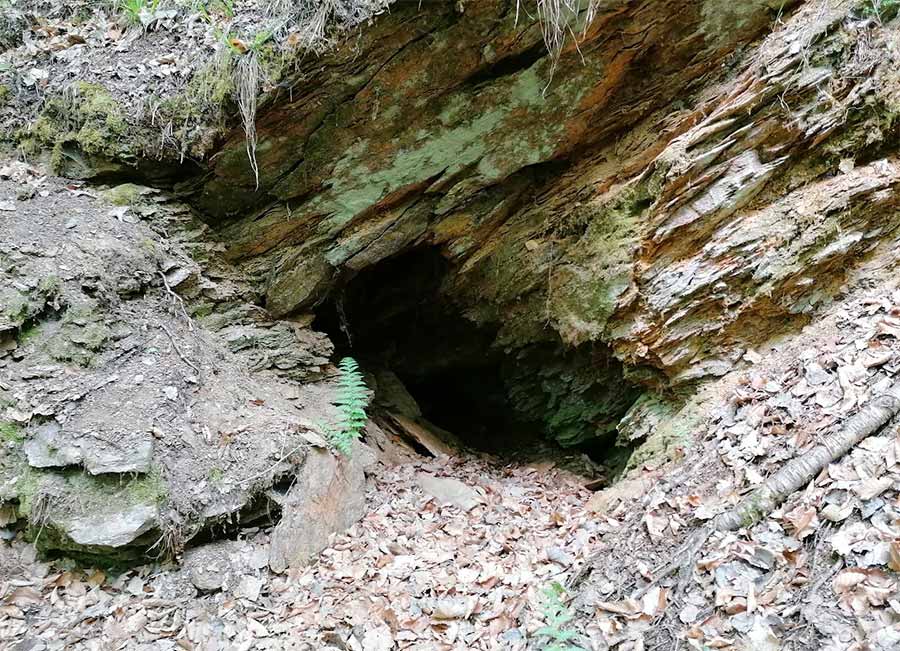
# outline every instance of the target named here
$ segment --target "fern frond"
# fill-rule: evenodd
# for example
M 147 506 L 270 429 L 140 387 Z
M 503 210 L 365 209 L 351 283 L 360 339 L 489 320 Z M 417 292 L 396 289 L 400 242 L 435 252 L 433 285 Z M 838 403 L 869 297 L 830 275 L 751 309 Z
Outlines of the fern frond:
M 556 581 L 544 589 L 541 604 L 541 610 L 545 620 L 545 625 L 537 630 L 534 634 L 547 638 L 551 642 L 543 648 L 547 651 L 583 651 L 578 647 L 568 643 L 577 636 L 576 632 L 564 628 L 575 616 L 563 602 L 562 598 L 566 590 Z
M 338 395 L 334 403 L 338 409 L 338 420 L 334 428 L 330 428 L 327 434 L 330 442 L 335 449 L 347 456 L 351 454 L 353 440 L 358 439 L 367 421 L 366 409 L 368 405 L 368 397 L 367 388 L 357 363 L 353 358 L 344 357 L 338 365 L 340 373 L 338 380 Z

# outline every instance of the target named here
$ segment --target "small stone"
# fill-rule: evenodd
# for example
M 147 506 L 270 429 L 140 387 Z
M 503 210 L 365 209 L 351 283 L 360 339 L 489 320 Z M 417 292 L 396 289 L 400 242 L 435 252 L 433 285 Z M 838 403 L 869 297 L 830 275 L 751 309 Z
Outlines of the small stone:
M 215 592 L 226 588 L 234 582 L 234 569 L 230 557 L 238 543 L 227 541 L 202 546 L 190 550 L 184 555 L 183 565 L 192 584 L 201 592 Z
M 696 621 L 699 614 L 699 609 L 695 606 L 691 604 L 688 604 L 680 611 L 679 616 L 680 621 L 685 624 L 691 624 Z
M 471 487 L 456 479 L 437 477 L 421 472 L 417 478 L 417 482 L 424 492 L 436 498 L 439 503 L 456 506 L 465 511 L 470 510 L 481 502 L 476 491 Z
M 247 575 L 246 575 L 241 578 L 237 588 L 236 595 L 247 599 L 251 601 L 256 601 L 259 597 L 263 584 L 263 580 L 259 578 Z

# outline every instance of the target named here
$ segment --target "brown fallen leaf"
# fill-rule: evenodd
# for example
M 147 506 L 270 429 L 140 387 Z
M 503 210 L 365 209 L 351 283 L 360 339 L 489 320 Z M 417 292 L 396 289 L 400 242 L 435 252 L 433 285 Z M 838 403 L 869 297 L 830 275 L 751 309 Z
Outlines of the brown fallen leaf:
M 443 620 L 466 619 L 474 610 L 477 600 L 476 598 L 456 597 L 445 597 L 438 600 L 435 604 L 432 614 L 432 618 L 438 620 Z
M 871 478 L 856 485 L 853 490 L 862 500 L 866 501 L 878 496 L 893 485 L 893 480 L 889 477 L 881 477 L 877 478 Z
M 889 558 L 888 567 L 893 571 L 900 572 L 900 540 L 895 540 L 890 542 L 889 547 Z
M 22 586 L 14 589 L 5 599 L 6 603 L 21 607 L 26 607 L 30 605 L 36 605 L 42 603 L 42 594 L 37 590 L 28 586 Z

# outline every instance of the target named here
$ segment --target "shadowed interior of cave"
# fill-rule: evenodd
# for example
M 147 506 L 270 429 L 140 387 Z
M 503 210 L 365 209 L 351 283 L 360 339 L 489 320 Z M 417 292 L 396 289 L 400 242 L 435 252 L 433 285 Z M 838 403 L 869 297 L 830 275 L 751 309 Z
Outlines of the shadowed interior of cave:
M 509 454 L 538 445 L 541 441 L 556 442 L 585 451 L 597 461 L 603 461 L 612 445 L 612 429 L 637 395 L 622 379 L 621 367 L 601 345 L 567 349 L 560 343 L 533 344 L 510 353 L 493 346 L 497 330 L 472 323 L 441 289 L 450 266 L 435 248 L 419 248 L 367 268 L 342 284 L 320 307 L 312 327 L 329 334 L 336 346 L 335 359 L 353 355 L 365 370 L 388 369 L 397 375 L 430 422 L 453 433 L 467 446 L 494 453 Z

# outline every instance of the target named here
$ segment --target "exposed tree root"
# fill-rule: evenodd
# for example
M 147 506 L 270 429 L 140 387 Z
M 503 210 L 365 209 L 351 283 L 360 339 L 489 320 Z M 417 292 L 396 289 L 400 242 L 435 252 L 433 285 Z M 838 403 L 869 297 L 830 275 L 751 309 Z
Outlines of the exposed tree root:
M 261 72 L 257 53 L 254 49 L 240 57 L 235 65 L 233 76 L 234 80 L 236 98 L 245 134 L 246 150 L 254 176 L 257 190 L 259 187 L 259 170 L 256 157 L 257 135 L 255 122 L 256 118 L 257 100 L 259 93 Z

